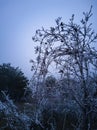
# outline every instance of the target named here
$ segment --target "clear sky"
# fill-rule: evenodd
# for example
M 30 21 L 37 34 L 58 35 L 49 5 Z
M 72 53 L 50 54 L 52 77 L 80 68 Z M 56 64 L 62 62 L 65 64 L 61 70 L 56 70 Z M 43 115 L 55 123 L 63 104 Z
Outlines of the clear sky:
M 0 64 L 5 63 L 10 63 L 14 66 L 18 66 L 22 69 L 26 76 L 31 77 L 31 73 L 33 73 L 29 70 L 31 69 L 31 64 L 29 61 L 35 57 L 33 48 L 34 42 L 32 41 L 32 37 L 34 34 L 36 29 L 43 27 L 47 28 L 54 25 L 55 23 L 55 19 L 58 17 L 62 17 L 64 21 L 64 22 L 68 22 L 72 14 L 75 14 L 76 19 L 77 23 L 82 17 L 82 13 L 83 11 L 87 11 L 89 10 L 91 5 L 93 5 L 93 15 L 91 20 L 93 24 L 93 28 L 97 31 L 97 0 L 0 0 Z

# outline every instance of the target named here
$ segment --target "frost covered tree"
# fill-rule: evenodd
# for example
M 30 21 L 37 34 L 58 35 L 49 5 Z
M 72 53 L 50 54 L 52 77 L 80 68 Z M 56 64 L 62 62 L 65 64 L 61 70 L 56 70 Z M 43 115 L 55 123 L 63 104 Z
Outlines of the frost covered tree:
M 35 47 L 35 51 L 37 55 L 36 61 L 31 60 L 32 64 L 32 69 L 34 73 L 34 78 L 36 78 L 39 82 L 39 80 L 44 82 L 49 72 L 52 64 L 53 68 L 55 65 L 56 67 L 57 72 L 61 75 L 61 78 L 64 77 L 67 79 L 68 83 L 68 87 L 70 87 L 70 94 L 74 93 L 73 94 L 73 97 L 76 102 L 80 107 L 82 114 L 82 118 L 78 127 L 82 130 L 93 130 L 92 125 L 93 127 L 93 121 L 92 123 L 94 113 L 97 112 L 97 108 L 96 106 L 97 104 L 93 95 L 94 95 L 97 86 L 95 85 L 94 80 L 93 74 L 97 68 L 97 51 L 93 46 L 97 39 L 97 35 L 92 28 L 92 24 L 89 21 L 92 15 L 92 7 L 91 7 L 89 12 L 83 13 L 83 17 L 80 22 L 80 24 L 75 23 L 74 19 L 74 15 L 73 15 L 68 23 L 64 23 L 60 17 L 56 20 L 56 24 L 54 27 L 50 27 L 50 29 L 44 29 L 44 28 L 36 30 L 36 34 L 35 35 L 32 39 L 39 44 Z M 71 81 L 71 80 L 75 80 L 76 82 L 75 87 Z M 79 91 L 80 89 L 80 93 L 79 95 Z

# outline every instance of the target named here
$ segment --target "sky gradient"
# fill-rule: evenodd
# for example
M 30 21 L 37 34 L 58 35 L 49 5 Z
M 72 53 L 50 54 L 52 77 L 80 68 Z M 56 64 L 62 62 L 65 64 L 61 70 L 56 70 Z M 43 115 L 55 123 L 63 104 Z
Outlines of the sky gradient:
M 0 64 L 5 63 L 11 63 L 13 67 L 14 66 L 18 66 L 22 69 L 26 76 L 31 77 L 32 73 L 30 70 L 31 70 L 31 64 L 29 61 L 35 57 L 33 47 L 35 43 L 32 41 L 32 37 L 34 34 L 36 29 L 43 27 L 47 28 L 51 26 L 55 25 L 55 19 L 61 16 L 64 22 L 68 22 L 72 14 L 75 14 L 75 18 L 76 22 L 80 21 L 81 20 L 83 11 L 87 11 L 89 10 L 91 5 L 93 5 L 93 15 L 91 21 L 93 23 L 93 27 L 96 32 L 97 32 L 97 0 L 0 0 Z

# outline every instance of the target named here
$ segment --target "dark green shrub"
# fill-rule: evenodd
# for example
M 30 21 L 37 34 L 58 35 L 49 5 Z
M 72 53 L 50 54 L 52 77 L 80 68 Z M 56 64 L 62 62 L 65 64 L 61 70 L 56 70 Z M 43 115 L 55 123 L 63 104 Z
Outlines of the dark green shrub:
M 0 65 L 0 95 L 1 97 L 2 95 L 1 91 L 2 92 L 3 91 L 7 94 L 8 94 L 10 98 L 16 100 L 14 101 L 18 101 L 21 100 L 24 94 L 26 86 L 27 86 L 28 82 L 27 78 L 25 77 L 23 72 L 17 67 L 15 68 L 13 67 L 9 64 L 2 64 L 4 65 Z

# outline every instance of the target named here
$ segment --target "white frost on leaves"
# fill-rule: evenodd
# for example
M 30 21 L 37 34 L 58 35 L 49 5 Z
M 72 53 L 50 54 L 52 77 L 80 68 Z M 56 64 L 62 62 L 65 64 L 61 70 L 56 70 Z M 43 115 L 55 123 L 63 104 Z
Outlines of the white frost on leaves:
M 0 112 L 4 110 L 5 108 L 6 110 L 6 107 L 0 100 Z

